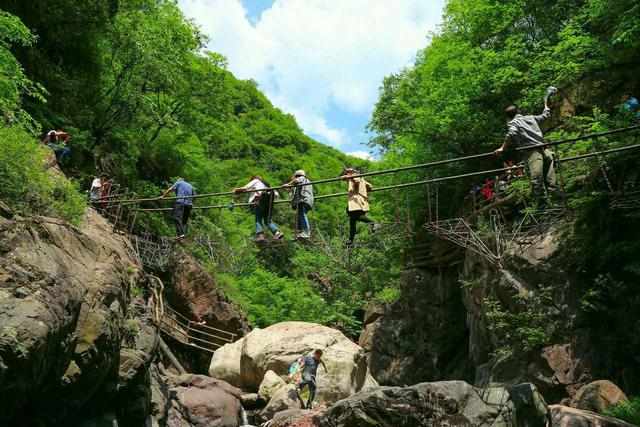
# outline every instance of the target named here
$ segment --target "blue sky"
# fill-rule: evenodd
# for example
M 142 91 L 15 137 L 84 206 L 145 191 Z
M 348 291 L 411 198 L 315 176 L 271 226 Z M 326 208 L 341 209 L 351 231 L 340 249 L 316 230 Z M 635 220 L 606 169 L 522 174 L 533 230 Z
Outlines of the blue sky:
M 208 48 L 225 55 L 229 61 L 229 68 L 238 78 L 255 80 L 273 103 L 283 111 L 294 115 L 300 125 L 308 135 L 343 152 L 366 156 L 369 151 L 365 130 L 378 96 L 378 89 L 384 76 L 391 74 L 412 63 L 416 52 L 427 45 L 429 35 L 440 23 L 445 0 L 179 0 L 180 6 L 186 15 L 194 19 L 211 39 Z

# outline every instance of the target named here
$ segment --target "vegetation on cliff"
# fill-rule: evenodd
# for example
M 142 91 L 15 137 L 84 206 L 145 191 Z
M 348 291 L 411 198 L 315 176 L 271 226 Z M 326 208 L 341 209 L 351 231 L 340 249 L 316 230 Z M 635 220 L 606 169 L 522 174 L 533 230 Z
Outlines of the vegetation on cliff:
M 244 184 L 257 172 L 274 186 L 288 181 L 296 169 L 304 169 L 311 179 L 338 176 L 346 165 L 365 166 L 366 161 L 350 158 L 305 136 L 293 117 L 276 109 L 252 81 L 239 81 L 227 70 L 224 56 L 203 50 L 206 38 L 195 25 L 184 17 L 173 0 L 34 1 L 27 4 L 18 0 L 4 1 L 0 18 L 0 60 L 4 71 L 0 76 L 0 109 L 5 119 L 0 123 L 2 200 L 26 213 L 40 213 L 79 221 L 85 192 L 98 172 L 107 172 L 116 182 L 144 196 L 157 196 L 178 177 L 185 177 L 200 193 L 226 191 Z M 359 330 L 359 319 L 368 301 L 393 295 L 401 258 L 378 252 L 355 278 L 320 251 L 286 242 L 261 252 L 247 242 L 254 228 L 253 216 L 247 209 L 197 211 L 190 223 L 190 235 L 209 235 L 226 248 L 225 257 L 234 257 L 233 263 L 250 267 L 225 275 L 219 263 L 200 256 L 219 276 L 230 297 L 243 306 L 256 325 L 263 326 L 282 320 L 305 319 L 336 326 L 355 336 Z M 51 128 L 63 129 L 70 134 L 71 161 L 61 167 L 71 182 L 49 178 L 37 168 L 48 149 L 38 141 Z M 313 229 L 320 230 L 333 247 L 340 248 L 346 201 L 333 199 L 318 203 L 311 217 Z M 140 213 L 135 232 L 161 237 L 174 235 L 170 213 Z M 293 229 L 295 212 L 287 205 L 279 205 L 274 219 L 285 231 Z M 223 204 L 246 201 L 247 194 L 236 198 L 201 199 L 200 204 Z M 315 189 L 319 195 L 345 190 L 341 183 Z M 376 208 L 377 219 L 384 220 L 385 216 Z M 167 202 L 148 206 L 170 206 Z

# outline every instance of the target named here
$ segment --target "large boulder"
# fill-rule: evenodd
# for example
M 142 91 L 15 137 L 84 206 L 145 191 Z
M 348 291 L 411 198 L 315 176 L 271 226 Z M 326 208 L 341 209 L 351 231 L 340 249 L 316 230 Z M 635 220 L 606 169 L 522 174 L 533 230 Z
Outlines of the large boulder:
M 210 376 L 227 382 L 237 387 L 241 387 L 242 385 L 240 369 L 240 363 L 244 339 L 241 339 L 236 342 L 224 345 L 215 352 L 211 360 L 209 371 Z
M 548 411 L 542 397 L 531 384 L 521 384 L 516 386 L 478 389 L 462 381 L 445 381 L 432 383 L 423 383 L 410 387 L 381 387 L 363 391 L 338 402 L 326 411 L 321 418 L 321 426 L 326 427 L 351 426 L 367 426 L 368 425 L 402 427 L 453 425 L 458 426 L 531 427 L 545 426 L 548 420 Z
M 553 427 L 634 427 L 633 425 L 617 419 L 610 417 L 561 405 L 550 405 L 549 408 L 551 414 Z
M 239 425 L 241 407 L 239 398 L 242 392 L 238 389 L 223 381 L 200 375 L 187 374 L 174 377 L 169 377 L 167 381 L 170 388 L 171 401 L 166 422 L 167 427 L 235 427 Z
M 309 353 L 316 348 L 321 348 L 324 352 L 323 358 L 328 368 L 327 374 L 322 367 L 318 368 L 317 383 L 318 387 L 317 402 L 331 402 L 348 396 L 367 386 L 378 385 L 368 372 L 363 350 L 338 331 L 321 325 L 303 322 L 283 322 L 264 329 L 255 329 L 244 338 L 242 348 L 240 364 L 240 382 L 244 388 L 257 390 L 267 371 L 272 370 L 278 375 L 286 375 L 291 364 L 301 356 Z M 214 359 L 219 357 L 214 353 Z
M 302 409 L 304 406 L 303 402 L 294 384 L 285 385 L 275 390 L 273 395 L 265 407 L 260 413 L 261 421 L 266 421 L 272 419 L 275 414 L 286 410 L 297 409 Z
M 200 318 L 206 321 L 208 325 L 234 334 L 238 337 L 244 336 L 250 329 L 246 316 L 231 303 L 208 270 L 204 267 L 191 255 L 181 252 L 173 261 L 171 271 L 171 280 L 172 286 L 166 289 L 166 297 L 171 306 L 190 319 L 194 320 Z
M 75 414 L 93 398 L 92 407 L 96 414 L 116 392 L 121 342 L 121 332 L 129 287 L 137 280 L 138 265 L 132 256 L 133 250 L 125 238 L 114 233 L 107 221 L 91 209 L 87 209 L 81 229 L 56 219 L 37 217 L 28 220 L 0 218 L 0 400 L 4 409 L 0 412 L 0 424 L 6 425 L 19 410 L 31 417 L 63 420 Z
M 607 380 L 598 380 L 590 383 L 579 389 L 571 402 L 571 406 L 578 409 L 590 411 L 602 414 L 608 409 L 620 402 L 628 399 L 622 390 L 612 382 Z

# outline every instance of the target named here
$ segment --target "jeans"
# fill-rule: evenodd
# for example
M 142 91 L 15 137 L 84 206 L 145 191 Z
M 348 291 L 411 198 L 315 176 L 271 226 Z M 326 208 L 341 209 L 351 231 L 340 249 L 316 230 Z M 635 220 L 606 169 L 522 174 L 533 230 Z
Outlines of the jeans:
M 178 237 L 179 236 L 186 235 L 187 231 L 187 225 L 192 207 L 191 205 L 176 204 L 173 211 L 175 224 Z
M 309 390 L 309 397 L 307 403 L 307 407 L 310 407 L 315 397 L 316 391 L 316 381 L 315 376 L 307 372 L 303 372 L 302 377 L 298 385 L 298 390 L 301 392 L 304 386 L 308 386 Z
M 275 234 L 278 230 L 277 226 L 271 221 L 271 214 L 270 210 L 272 207 L 269 199 L 261 198 L 256 205 L 255 208 L 256 234 L 260 234 L 264 232 L 263 224 L 268 225 L 271 232 Z
M 305 202 L 300 202 L 297 206 L 297 225 L 296 230 L 300 231 L 309 233 L 310 227 L 307 215 L 308 206 Z
M 555 174 L 554 165 L 553 152 L 548 149 L 537 149 L 532 151 L 527 155 L 526 164 L 529 172 L 534 200 L 544 204 L 545 200 L 545 188 L 548 196 L 550 196 L 554 204 L 563 204 L 563 200 L 562 195 L 558 188 Z
M 370 224 L 374 223 L 374 221 L 366 217 L 366 212 L 362 210 L 356 210 L 354 211 L 348 211 L 349 219 L 350 230 L 349 235 L 349 241 L 353 241 L 355 237 L 356 231 L 356 224 L 358 221 Z
M 58 163 L 61 164 L 65 161 L 71 150 L 67 147 L 59 147 L 58 144 L 52 143 L 50 142 L 45 144 L 50 147 L 54 152 Z

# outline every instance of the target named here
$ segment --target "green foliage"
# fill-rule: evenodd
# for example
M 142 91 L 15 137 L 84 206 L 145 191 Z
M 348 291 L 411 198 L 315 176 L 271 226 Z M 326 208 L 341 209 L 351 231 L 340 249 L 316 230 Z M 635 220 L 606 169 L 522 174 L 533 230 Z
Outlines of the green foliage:
M 10 123 L 22 122 L 26 125 L 31 125 L 29 118 L 20 106 L 20 97 L 29 96 L 42 101 L 44 92 L 41 87 L 26 77 L 20 64 L 9 49 L 13 46 L 30 46 L 35 42 L 35 38 L 17 17 L 0 10 L 0 112 L 4 121 Z
M 23 130 L 16 126 L 11 127 L 0 127 L 0 199 L 11 207 L 22 213 L 31 214 L 38 214 L 65 219 L 78 226 L 84 212 L 85 206 L 85 199 L 79 192 L 77 187 L 63 177 L 56 177 L 44 171 L 45 157 L 49 149 L 36 141 Z
M 142 288 L 136 285 L 132 285 L 130 291 L 130 295 L 132 299 L 138 298 L 142 298 L 144 296 L 144 292 Z
M 633 425 L 640 425 L 640 396 L 631 396 L 630 399 L 619 402 L 610 409 L 606 410 L 604 414 L 627 422 Z
M 523 301 L 523 309 L 517 310 L 506 308 L 497 300 L 486 298 L 483 302 L 489 322 L 489 330 L 497 336 L 498 342 L 495 351 L 495 355 L 502 356 L 514 353 L 531 352 L 539 350 L 549 343 L 551 338 L 550 328 L 552 324 L 547 313 L 542 311 L 542 303 L 539 297 L 532 296 Z
M 138 324 L 135 320 L 131 319 L 126 321 L 122 329 L 123 335 L 124 340 L 126 344 L 130 346 L 134 344 L 140 332 L 140 328 Z
M 315 292 L 306 280 L 294 280 L 280 277 L 273 273 L 257 268 L 251 275 L 240 280 L 238 286 L 249 318 L 257 327 L 264 327 L 281 321 L 292 320 L 306 321 L 318 323 L 323 323 L 326 304 L 322 298 Z

